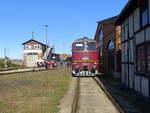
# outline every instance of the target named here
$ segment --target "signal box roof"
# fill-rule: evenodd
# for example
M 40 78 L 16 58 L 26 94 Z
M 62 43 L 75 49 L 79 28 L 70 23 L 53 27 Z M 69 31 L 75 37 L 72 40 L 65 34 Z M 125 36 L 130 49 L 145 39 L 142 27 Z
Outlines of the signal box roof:
M 74 41 L 74 43 L 83 42 L 97 42 L 95 40 L 87 38 L 88 37 L 83 37 L 85 38 L 81 38 Z
M 27 41 L 21 44 L 24 45 L 31 42 L 31 41 L 41 44 L 41 45 L 46 46 L 46 45 L 40 42 L 33 39 Z

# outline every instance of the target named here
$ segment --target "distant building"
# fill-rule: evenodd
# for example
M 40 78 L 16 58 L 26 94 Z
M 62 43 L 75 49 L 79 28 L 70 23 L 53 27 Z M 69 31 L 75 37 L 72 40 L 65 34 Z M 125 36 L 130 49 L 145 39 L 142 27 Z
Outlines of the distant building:
M 122 43 L 121 42 L 122 50 L 122 83 L 124 87 L 132 89 L 136 91 L 140 94 L 146 97 L 150 97 L 150 0 L 129 0 L 126 6 L 124 7 L 119 16 L 116 23 L 117 25 L 121 25 L 122 37 L 121 39 Z
M 69 57 L 71 56 L 67 54 L 60 54 L 60 56 L 61 60 L 65 60 Z
M 11 63 L 18 65 L 22 65 L 23 61 L 19 59 L 11 59 Z
M 28 67 L 32 67 L 36 66 L 36 60 L 43 58 L 44 54 L 46 50 L 46 45 L 33 39 L 30 40 L 23 43 L 24 48 L 23 53 L 23 65 Z
M 121 34 L 121 28 L 118 24 L 118 26 L 115 26 L 115 21 L 116 23 L 117 16 L 103 20 L 101 20 L 98 24 L 96 32 L 95 37 L 94 39 L 99 42 L 100 48 L 100 64 L 103 72 L 110 72 L 115 75 L 119 75 L 120 77 L 121 69 Z

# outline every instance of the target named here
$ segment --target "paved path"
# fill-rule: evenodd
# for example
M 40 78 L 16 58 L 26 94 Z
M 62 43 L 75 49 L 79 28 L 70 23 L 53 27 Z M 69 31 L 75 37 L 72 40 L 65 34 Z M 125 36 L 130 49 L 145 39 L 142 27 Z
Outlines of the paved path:
M 116 109 L 115 108 L 111 102 L 107 97 L 100 87 L 97 85 L 95 81 L 91 78 L 81 78 L 80 81 L 80 91 L 79 98 L 78 113 L 117 113 Z

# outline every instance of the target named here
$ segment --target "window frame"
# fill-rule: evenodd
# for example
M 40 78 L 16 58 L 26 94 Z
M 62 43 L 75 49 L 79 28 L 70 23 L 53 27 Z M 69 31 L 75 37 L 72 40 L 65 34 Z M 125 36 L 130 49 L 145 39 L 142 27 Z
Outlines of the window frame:
M 33 47 L 30 45 L 25 45 L 25 49 L 31 49 Z
M 74 43 L 72 49 L 74 51 L 85 51 L 85 43 L 81 42 L 77 42 L 79 43 Z M 83 44 L 83 48 L 81 49 L 76 49 L 76 44 Z
M 97 49 L 97 43 L 91 42 L 87 42 L 85 46 L 86 50 L 89 51 L 96 51 Z M 95 49 L 88 49 L 87 45 L 88 47 L 88 44 L 95 44 Z
M 144 0 L 140 5 L 140 26 L 141 28 L 145 26 L 149 23 L 149 5 L 148 7 L 149 1 L 148 0 Z M 147 19 L 147 23 L 143 24 L 143 20 L 144 22 L 143 18 L 143 14 L 146 10 L 147 12 L 146 11 L 147 15 L 146 13 Z
M 149 77 L 150 77 L 149 73 L 150 75 L 150 70 L 148 70 L 148 45 L 150 48 L 150 41 L 146 42 L 142 43 L 143 44 L 136 45 L 136 73 L 139 74 L 145 75 Z M 138 50 L 137 49 L 143 46 L 144 47 L 145 59 L 145 70 L 143 71 L 137 69 L 138 68 L 137 64 L 138 66 L 138 58 L 137 60 L 138 56 Z
M 137 45 L 136 50 L 136 71 L 140 73 L 145 73 L 146 69 L 146 54 L 145 56 L 146 52 L 145 48 L 146 48 L 144 44 L 140 44 L 142 45 Z M 144 52 L 144 69 L 142 70 L 143 69 L 139 70 L 138 68 L 139 66 L 138 65 L 139 61 L 141 61 L 140 57 L 139 59 L 140 55 L 140 53 L 138 56 L 138 52 L 139 54 L 142 50 L 140 49 L 145 49 L 143 50 Z M 140 67 L 143 67 L 141 65 L 143 64 L 140 64 Z
M 146 48 L 146 56 L 147 58 L 146 58 L 147 64 L 146 67 L 147 67 L 147 72 L 149 72 L 150 73 L 150 69 L 148 69 L 148 68 L 150 68 L 149 64 L 148 64 L 148 60 L 150 60 L 148 57 L 150 57 L 150 53 L 148 54 L 148 50 L 150 52 L 149 50 L 150 50 L 150 42 L 149 43 L 147 43 L 147 48 Z M 149 49 L 148 49 L 149 48 Z M 149 56 L 148 56 L 149 55 Z

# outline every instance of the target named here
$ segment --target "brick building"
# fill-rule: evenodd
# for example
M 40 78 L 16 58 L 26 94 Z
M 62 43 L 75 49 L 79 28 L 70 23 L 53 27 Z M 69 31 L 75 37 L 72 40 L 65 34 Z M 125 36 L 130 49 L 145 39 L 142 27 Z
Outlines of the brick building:
M 136 91 L 140 94 L 146 97 L 149 97 L 150 99 L 150 0 L 129 0 L 128 2 L 121 12 L 118 18 L 116 23 L 117 25 L 121 25 L 121 29 L 122 39 L 121 37 L 122 45 L 121 43 L 122 49 L 122 58 L 121 56 L 122 64 L 122 83 L 126 88 L 130 88 Z
M 24 46 L 23 55 L 23 65 L 28 67 L 32 67 L 36 66 L 36 60 L 43 58 L 44 54 L 46 50 L 46 45 L 33 39 L 32 39 L 28 41 L 27 41 L 22 44 Z
M 98 23 L 97 29 L 96 32 L 95 37 L 94 39 L 99 42 L 100 46 L 100 54 L 101 58 L 100 60 L 103 73 L 104 72 L 110 72 L 114 74 L 115 75 L 120 75 L 121 69 L 121 65 L 120 61 L 121 55 L 121 41 L 120 37 L 121 31 L 121 27 L 119 26 L 115 26 L 115 21 L 116 23 L 117 16 L 115 17 L 109 18 L 101 21 L 99 22 Z

